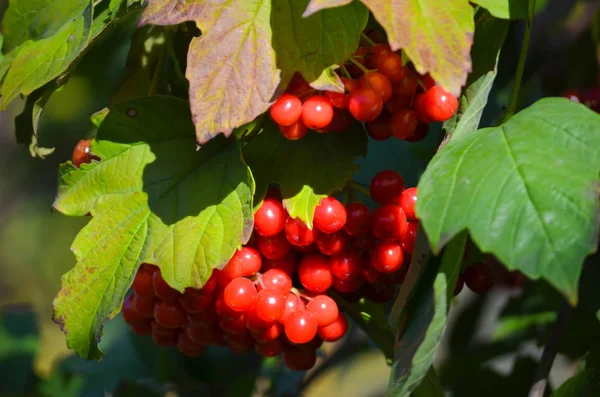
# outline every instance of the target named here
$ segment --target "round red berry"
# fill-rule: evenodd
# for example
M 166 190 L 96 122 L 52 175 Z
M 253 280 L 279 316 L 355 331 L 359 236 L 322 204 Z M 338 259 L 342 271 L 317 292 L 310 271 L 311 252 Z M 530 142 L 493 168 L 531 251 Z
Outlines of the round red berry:
M 338 318 L 331 324 L 327 326 L 319 327 L 317 331 L 320 338 L 324 341 L 331 342 L 336 341 L 343 337 L 346 332 L 348 328 L 348 324 L 346 319 L 343 313 L 339 313 Z
M 275 321 L 281 318 L 286 308 L 286 295 L 280 288 L 268 288 L 260 291 L 256 297 L 256 310 L 259 317 L 266 321 Z
M 294 123 L 299 119 L 302 112 L 302 101 L 297 97 L 290 94 L 284 94 L 270 107 L 270 114 L 273 120 L 279 125 L 288 126 Z
M 136 295 L 132 294 L 127 296 L 124 300 L 121 311 L 123 318 L 128 325 L 133 326 L 137 324 L 145 323 L 144 317 L 139 314 L 135 309 L 133 302 L 135 296 Z
M 286 336 L 292 343 L 303 344 L 311 341 L 315 336 L 317 332 L 317 322 L 312 313 L 307 310 L 300 309 L 291 313 L 284 323 L 284 331 Z
M 383 109 L 383 101 L 380 95 L 376 91 L 371 88 L 359 88 L 350 93 L 349 110 L 353 117 L 359 121 L 368 122 L 375 120 L 381 113 Z
M 470 290 L 476 293 L 481 294 L 488 292 L 493 286 L 493 274 L 489 266 L 483 263 L 479 263 L 469 267 L 463 272 L 464 282 Z
M 132 287 L 136 294 L 137 295 L 149 298 L 155 296 L 153 287 L 152 280 L 154 273 L 159 270 L 156 266 L 150 265 L 143 263 L 140 267 L 135 277 L 133 282 Z
M 276 357 L 284 351 L 284 342 L 280 339 L 270 340 L 272 341 L 261 342 L 256 344 L 255 347 L 257 353 L 264 357 Z
M 290 277 L 287 273 L 282 270 L 278 269 L 271 269 L 264 273 L 261 277 L 261 281 L 265 289 L 278 289 L 284 293 L 288 293 L 292 287 L 292 281 Z
M 397 204 L 405 186 L 403 178 L 396 171 L 390 170 L 384 170 L 375 175 L 371 181 L 370 188 L 370 197 L 376 202 L 380 204 Z
M 263 263 L 262 268 L 261 268 L 263 272 L 267 272 L 272 269 L 277 269 L 282 271 L 286 273 L 291 277 L 296 273 L 297 269 L 297 260 L 295 255 L 292 251 L 284 257 L 280 259 L 274 260 L 265 259 Z
M 253 332 L 260 332 L 265 330 L 271 327 L 275 323 L 272 321 L 266 321 L 259 316 L 257 311 L 256 304 L 256 300 L 253 305 L 244 313 L 245 323 L 247 329 Z
M 181 307 L 177 304 L 166 302 L 159 301 L 155 304 L 154 309 L 154 317 L 157 323 L 167 328 L 178 328 L 183 326 L 186 320 L 186 314 Z
M 246 333 L 248 330 L 245 324 L 245 317 L 243 314 L 241 317 L 235 318 L 221 317 L 217 320 L 220 328 L 227 333 L 233 334 Z
M 400 270 L 404 262 L 404 255 L 400 245 L 394 241 L 384 241 L 379 243 L 371 250 L 370 257 L 372 266 L 381 273 L 390 274 Z
M 393 113 L 390 120 L 391 128 L 393 134 L 396 138 L 401 139 L 406 139 L 412 136 L 417 128 L 418 122 L 416 114 L 413 110 L 409 109 L 400 109 Z
M 298 140 L 305 136 L 309 132 L 307 127 L 300 118 L 298 121 L 288 126 L 283 126 L 279 125 L 278 127 L 280 132 L 286 139 L 291 140 Z
M 292 346 L 285 347 L 283 354 L 283 358 L 284 362 L 289 369 L 295 371 L 303 371 L 311 369 L 316 363 L 316 354 L 315 350 L 309 350 L 296 347 Z
M 329 91 L 325 91 L 324 96 L 329 100 L 332 105 L 333 106 L 339 109 L 347 109 L 349 105 L 349 95 L 342 93 Z
M 178 338 L 177 334 L 176 333 L 164 335 L 162 334 L 158 334 L 152 333 L 152 338 L 153 342 L 159 346 L 164 347 L 173 346 L 177 344 Z
M 365 128 L 369 136 L 373 139 L 377 141 L 381 141 L 386 140 L 393 136 L 393 132 L 390 124 L 391 116 L 387 110 L 383 110 L 378 117 L 374 120 L 370 122 L 365 123 Z
M 399 240 L 404 236 L 407 228 L 407 219 L 402 209 L 398 206 L 390 204 L 385 204 L 375 210 L 372 217 L 372 234 L 379 239 L 384 240 L 390 239 Z
M 418 80 L 414 73 L 410 72 L 405 78 L 398 82 L 392 85 L 392 96 L 394 97 L 401 98 L 408 101 L 409 105 L 417 91 L 418 85 Z
M 257 295 L 257 291 L 252 281 L 242 276 L 232 280 L 227 286 L 224 291 L 224 302 L 232 309 L 239 312 L 245 312 L 252 304 Z
M 341 280 L 348 281 L 357 278 L 360 274 L 362 266 L 362 260 L 360 254 L 354 250 L 349 250 L 342 253 L 329 257 L 329 262 L 331 271 L 334 277 Z
M 145 297 L 135 294 L 133 301 L 133 305 L 136 312 L 142 317 L 149 318 L 153 317 L 154 313 L 154 306 L 156 299 L 154 296 L 150 297 Z
M 290 94 L 297 96 L 301 99 L 305 98 L 310 95 L 315 91 L 309 84 L 302 76 L 299 72 L 295 72 L 292 78 L 285 91 Z
M 341 293 L 345 294 L 353 292 L 359 290 L 364 283 L 364 279 L 360 277 L 355 278 L 350 280 L 343 280 L 336 278 L 333 279 L 332 285 L 334 289 Z
M 254 228 L 257 233 L 262 236 L 274 236 L 280 233 L 284 230 L 285 222 L 287 218 L 287 213 L 280 200 L 272 199 L 274 198 L 265 198 L 261 205 L 254 215 Z
M 175 302 L 181 294 L 180 292 L 170 287 L 162 277 L 160 271 L 154 272 L 152 282 L 155 295 L 160 299 L 167 302 Z
M 184 332 L 180 332 L 178 338 L 177 347 L 180 352 L 185 355 L 189 357 L 197 357 L 201 355 L 204 351 L 205 347 L 191 340 L 188 335 Z
M 435 120 L 431 119 L 427 109 L 424 101 L 425 99 L 425 93 L 421 93 L 417 94 L 413 102 L 413 109 L 415 112 L 418 121 L 422 123 L 430 123 Z
M 283 331 L 283 326 L 279 323 L 275 321 L 270 327 L 256 331 L 252 331 L 252 334 L 255 340 L 262 343 L 272 341 L 278 339 L 282 335 Z
M 334 233 L 340 231 L 344 226 L 346 222 L 347 216 L 346 210 L 343 204 L 333 197 L 327 197 L 322 200 L 315 210 L 313 222 L 315 227 L 324 233 Z
M 290 252 L 292 247 L 289 242 L 284 233 L 279 234 L 271 237 L 261 236 L 257 236 L 257 246 L 260 252 L 265 258 L 274 260 L 283 258 Z
M 414 221 L 417 220 L 415 209 L 416 204 L 417 200 L 417 187 L 413 187 L 407 189 L 403 191 L 400 197 L 399 204 L 406 216 L 408 220 Z
M 316 238 L 316 245 L 319 251 L 324 255 L 329 256 L 333 255 L 338 254 L 345 251 L 350 243 L 350 239 L 347 234 L 340 231 L 332 234 L 323 233 L 321 232 L 317 233 Z
M 369 67 L 373 69 L 377 68 L 377 62 L 379 58 L 385 55 L 392 53 L 392 51 L 389 45 L 390 44 L 384 43 L 386 44 L 377 44 L 371 48 L 371 53 L 369 61 Z
M 428 135 L 429 129 L 429 125 L 426 123 L 419 122 L 415 131 L 411 137 L 405 139 L 406 141 L 411 142 L 418 142 L 422 140 Z
M 222 290 L 215 296 L 214 304 L 215 310 L 220 317 L 238 318 L 244 313 L 233 309 L 225 302 L 224 295 L 224 290 Z
M 286 298 L 286 306 L 285 310 L 283 314 L 279 320 L 280 323 L 284 323 L 286 319 L 290 316 L 290 314 L 298 310 L 305 309 L 305 305 L 301 298 L 295 294 L 291 292 L 289 292 Z
M 359 86 L 362 88 L 371 88 L 377 92 L 382 98 L 383 102 L 389 100 L 392 95 L 392 86 L 389 80 L 386 76 L 381 73 L 377 72 L 370 72 L 363 75 L 359 81 Z
M 314 317 L 317 322 L 318 326 L 327 326 L 335 322 L 338 317 L 339 312 L 338 307 L 336 303 L 333 299 L 328 296 L 324 295 L 317 295 L 308 303 L 306 307 L 308 311 L 312 313 Z
M 353 202 L 346 205 L 346 209 L 347 217 L 346 223 L 343 229 L 344 232 L 351 236 L 359 236 L 364 234 L 368 232 L 370 228 L 370 219 L 371 215 L 369 210 L 367 206 L 361 203 L 357 202 Z
M 413 253 L 416 240 L 417 231 L 418 227 L 418 222 L 410 222 L 407 224 L 407 228 L 401 240 L 401 246 L 404 252 L 410 255 L 414 254 Z
M 307 289 L 314 292 L 324 292 L 332 285 L 332 275 L 330 266 L 327 259 L 320 255 L 314 254 L 306 256 L 300 261 L 298 273 L 302 285 Z
M 305 101 L 302 107 L 302 112 L 301 117 L 302 121 L 308 128 L 316 130 L 324 128 L 332 121 L 333 115 L 333 108 L 330 102 L 325 96 L 317 95 L 313 95 Z
M 423 99 L 423 105 L 428 118 L 434 121 L 443 122 L 451 118 L 458 109 L 458 101 L 456 97 L 448 92 L 442 86 L 434 86 L 425 93 Z
M 381 56 L 377 60 L 376 65 L 380 72 L 388 78 L 390 82 L 395 83 L 402 81 L 406 76 L 408 72 L 408 68 L 402 65 L 402 57 L 399 55 L 392 52 Z
M 314 231 L 310 229 L 298 218 L 288 217 L 286 221 L 285 228 L 285 236 L 290 243 L 295 246 L 299 247 L 303 247 L 311 245 L 315 240 L 315 235 Z

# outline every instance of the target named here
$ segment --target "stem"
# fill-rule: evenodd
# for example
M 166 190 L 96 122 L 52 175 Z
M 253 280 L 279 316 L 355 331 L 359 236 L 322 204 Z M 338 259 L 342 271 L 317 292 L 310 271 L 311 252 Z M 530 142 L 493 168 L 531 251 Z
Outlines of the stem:
M 346 185 L 347 187 L 360 193 L 368 197 L 370 197 L 370 190 L 365 187 L 354 181 L 348 181 Z
M 533 20 L 533 11 L 535 8 L 535 0 L 531 0 L 530 3 L 529 16 L 527 20 L 521 49 L 515 77 L 515 81 L 507 109 L 502 119 L 501 124 L 505 122 L 516 113 L 522 79 L 525 67 L 531 35 Z
M 363 65 L 355 59 L 353 58 L 355 57 L 352 57 L 348 60 L 361 70 L 364 74 L 368 74 L 369 72 L 369 70 Z
M 177 77 L 187 84 L 187 80 L 185 74 L 182 69 L 174 49 L 173 44 L 174 35 L 178 27 L 173 28 L 171 27 L 167 29 L 167 33 L 166 41 L 167 51 L 173 62 L 174 67 Z
M 341 65 L 340 68 L 341 71 L 345 78 L 352 79 L 352 77 L 347 69 L 344 65 Z
M 373 40 L 369 38 L 366 34 L 362 33 L 361 32 L 361 37 L 369 46 L 374 47 L 376 44 Z
M 543 351 L 542 356 L 533 381 L 533 384 L 530 390 L 529 397 L 543 397 L 549 374 L 558 351 L 561 339 L 572 311 L 571 305 L 564 299 L 560 308 L 554 325 L 547 343 Z

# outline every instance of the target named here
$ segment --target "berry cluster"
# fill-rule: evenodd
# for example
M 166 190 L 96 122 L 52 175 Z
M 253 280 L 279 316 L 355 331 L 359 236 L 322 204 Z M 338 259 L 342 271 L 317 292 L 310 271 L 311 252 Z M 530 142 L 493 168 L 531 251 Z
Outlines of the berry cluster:
M 356 120 L 363 122 L 368 133 L 373 139 L 384 140 L 393 137 L 413 142 L 421 140 L 428 134 L 428 123 L 445 121 L 451 118 L 458 108 L 457 98 L 435 83 L 429 74 L 423 76 L 418 74 L 410 63 L 405 65 L 401 53 L 392 51 L 387 43 L 376 44 L 370 40 L 371 47 L 359 47 L 351 59 L 340 69 L 345 73 L 341 79 L 345 88 L 345 93 L 329 92 L 316 92 L 298 73 L 294 76 L 285 92 L 270 108 L 270 116 L 278 125 L 283 136 L 290 140 L 300 139 L 311 129 L 321 133 L 332 132 L 344 132 Z
M 508 271 L 501 265 L 499 268 L 500 275 L 495 276 L 490 266 L 481 262 L 468 266 L 459 276 L 454 291 L 454 296 L 458 295 L 462 290 L 465 285 L 472 291 L 478 294 L 485 294 L 491 290 L 497 282 L 505 287 L 513 289 L 521 287 L 527 278 L 519 271 Z

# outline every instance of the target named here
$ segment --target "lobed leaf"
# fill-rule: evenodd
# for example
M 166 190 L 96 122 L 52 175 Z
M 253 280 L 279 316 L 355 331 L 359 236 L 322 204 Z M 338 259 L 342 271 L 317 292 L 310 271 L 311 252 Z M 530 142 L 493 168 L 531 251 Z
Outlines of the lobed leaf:
M 528 16 L 528 10 L 529 0 L 473 0 L 472 2 L 486 8 L 490 13 L 496 17 L 506 19 L 526 19 Z
M 581 105 L 565 99 L 549 98 L 541 100 L 521 112 L 499 127 L 482 129 L 475 133 L 458 135 L 436 154 L 419 183 L 420 200 L 417 204 L 417 212 L 434 251 L 438 252 L 447 241 L 462 230 L 467 229 L 481 250 L 495 254 L 508 268 L 521 270 L 531 278 L 543 277 L 569 298 L 572 303 L 576 303 L 579 276 L 584 258 L 596 250 L 598 235 L 598 173 L 600 169 L 600 116 Z
M 187 287 L 199 288 L 205 283 L 214 268 L 223 267 L 240 245 L 248 241 L 252 228 L 252 199 L 254 183 L 250 170 L 242 160 L 239 145 L 223 138 L 214 140 L 197 151 L 187 102 L 176 98 L 156 97 L 139 99 L 112 108 L 101 125 L 91 150 L 101 161 L 82 165 L 79 170 L 69 162 L 61 165 L 59 176 L 59 192 L 53 207 L 68 215 L 84 215 L 90 212 L 93 218 L 75 239 L 72 249 L 77 259 L 77 266 L 63 277 L 62 289 L 55 299 L 54 317 L 67 335 L 67 344 L 85 358 L 98 359 L 102 355 L 97 345 L 102 332 L 103 322 L 117 314 L 140 263 L 145 262 L 157 265 L 168 284 L 180 291 Z

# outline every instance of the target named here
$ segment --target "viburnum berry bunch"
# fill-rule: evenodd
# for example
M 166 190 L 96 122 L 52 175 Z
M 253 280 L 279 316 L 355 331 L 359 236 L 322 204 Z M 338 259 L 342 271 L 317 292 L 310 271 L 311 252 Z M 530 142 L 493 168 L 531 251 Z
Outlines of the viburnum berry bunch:
M 344 92 L 316 91 L 298 74 L 294 75 L 286 91 L 270 108 L 270 116 L 278 125 L 283 136 L 292 140 L 300 139 L 311 129 L 321 133 L 346 131 L 354 122 L 363 122 L 367 132 L 374 140 L 383 140 L 393 137 L 412 142 L 423 140 L 428 133 L 428 124 L 432 122 L 442 122 L 452 118 L 458 107 L 458 99 L 436 83 L 429 74 L 425 75 L 418 74 L 410 62 L 405 62 L 400 51 L 393 52 L 387 43 L 376 43 L 365 36 L 369 46 L 361 46 L 349 60 L 337 70 L 344 85 Z

